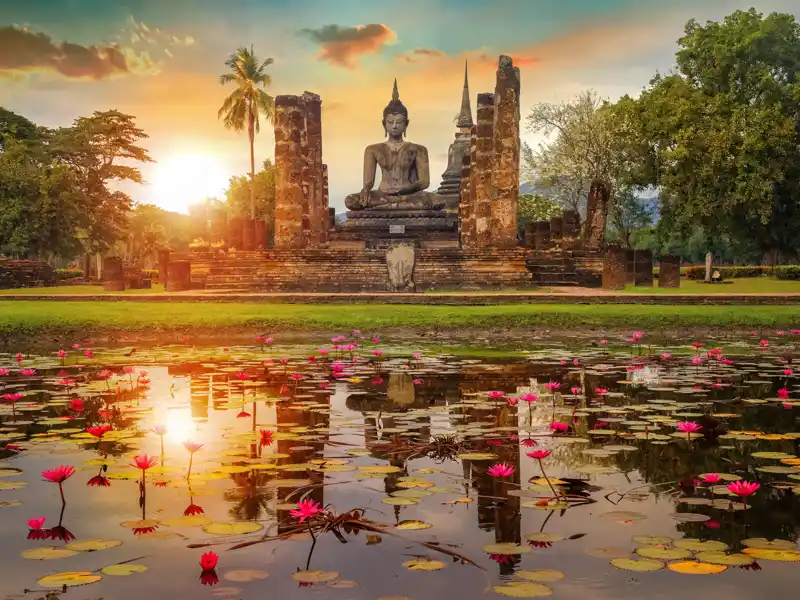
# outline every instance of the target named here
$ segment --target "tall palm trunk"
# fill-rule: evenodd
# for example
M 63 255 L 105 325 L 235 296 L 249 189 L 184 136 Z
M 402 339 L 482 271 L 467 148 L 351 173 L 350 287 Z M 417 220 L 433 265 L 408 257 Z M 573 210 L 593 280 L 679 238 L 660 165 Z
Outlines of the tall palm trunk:
M 250 220 L 256 220 L 255 199 L 255 189 L 254 178 L 255 174 L 254 169 L 254 121 L 255 115 L 253 115 L 252 106 L 249 116 L 249 130 L 248 128 L 250 145 L 250 194 Z

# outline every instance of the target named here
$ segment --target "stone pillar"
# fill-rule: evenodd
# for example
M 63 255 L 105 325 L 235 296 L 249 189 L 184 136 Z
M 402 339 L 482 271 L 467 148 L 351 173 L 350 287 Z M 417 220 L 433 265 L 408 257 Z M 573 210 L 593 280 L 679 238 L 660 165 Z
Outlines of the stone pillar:
M 712 268 L 713 256 L 711 252 L 707 252 L 705 258 L 705 282 L 709 283 L 711 282 Z
M 324 225 L 321 237 L 321 242 L 326 243 L 329 238 L 329 231 L 333 229 L 335 225 L 335 210 L 329 206 L 328 168 L 327 164 L 322 164 L 322 202 L 321 213 L 324 219 Z M 334 218 L 330 218 L 331 211 L 333 211 Z
M 214 208 L 211 212 L 209 237 L 211 242 L 218 242 L 226 240 L 227 218 L 227 211 L 222 208 Z
M 264 250 L 267 246 L 267 241 L 266 237 L 267 223 L 263 220 L 256 220 L 254 223 L 254 250 Z
M 102 266 L 102 278 L 104 291 L 125 291 L 125 284 L 123 264 L 121 258 L 114 256 L 103 257 Z
M 517 245 L 518 199 L 519 193 L 520 131 L 520 72 L 518 67 L 514 67 L 511 57 L 500 55 L 494 98 L 492 185 L 493 192 L 491 212 L 491 245 L 497 247 L 513 247 Z
M 550 221 L 536 221 L 534 224 L 534 246 L 536 250 L 547 250 L 550 246 L 551 235 L 550 228 Z
M 188 261 L 171 261 L 168 266 L 168 279 L 166 291 L 171 292 L 183 291 L 191 289 L 191 263 Z
M 228 220 L 227 233 L 227 244 L 228 248 L 233 248 L 237 250 L 243 250 L 243 223 L 244 219 L 240 217 L 233 217 Z
M 158 277 L 159 283 L 166 287 L 168 276 L 168 265 L 170 261 L 170 249 L 158 249 L 158 257 L 159 273 Z
M 658 288 L 680 288 L 680 266 L 681 260 L 679 256 L 673 255 L 664 255 L 661 257 L 658 282 Z
M 524 228 L 523 243 L 524 247 L 529 248 L 535 248 L 536 226 L 536 222 L 530 221 L 525 223 Z
M 584 232 L 584 245 L 587 249 L 598 250 L 602 248 L 604 243 L 607 210 L 609 197 L 609 192 L 607 187 L 602 181 L 593 181 L 591 184 L 587 204 L 587 214 Z
M 462 157 L 459 209 L 459 227 L 461 248 L 474 248 L 476 244 L 475 235 L 475 229 L 474 208 L 471 202 L 471 191 L 470 187 L 471 169 L 471 157 L 469 153 L 465 153 Z
M 552 217 L 550 220 L 550 234 L 552 239 L 561 239 L 563 234 L 563 217 Z
M 322 240 L 323 234 L 326 230 L 327 216 L 327 208 L 323 204 L 323 174 L 321 120 L 321 97 L 311 92 L 305 91 L 302 96 L 305 107 L 305 117 L 307 136 L 306 154 L 307 160 L 307 171 L 305 185 L 307 193 L 309 224 L 308 238 L 310 245 L 317 246 Z
M 299 96 L 280 95 L 275 98 L 275 154 L 276 176 L 275 225 L 274 246 L 278 249 L 298 249 L 304 247 L 303 222 L 305 199 L 303 187 L 303 180 L 305 160 L 301 147 L 301 138 L 305 138 L 305 119 Z
M 494 94 L 484 93 L 478 94 L 477 107 L 477 117 L 475 151 L 474 159 L 471 163 L 471 169 L 474 173 L 474 177 L 471 182 L 475 197 L 474 203 L 476 246 L 485 248 L 491 244 L 492 184 L 493 129 L 494 125 Z
M 644 287 L 653 287 L 653 264 L 652 251 L 647 249 L 637 249 L 635 253 L 634 285 Z
M 625 249 L 625 256 L 626 260 L 625 264 L 626 272 L 626 284 L 633 284 L 635 280 L 635 251 L 632 249 Z
M 566 238 L 576 238 L 580 236 L 580 216 L 578 212 L 573 210 L 565 210 L 562 214 L 563 225 L 562 236 Z
M 626 252 L 624 248 L 612 247 L 606 250 L 603 261 L 602 284 L 603 289 L 616 290 L 620 290 L 624 289 L 626 281 Z

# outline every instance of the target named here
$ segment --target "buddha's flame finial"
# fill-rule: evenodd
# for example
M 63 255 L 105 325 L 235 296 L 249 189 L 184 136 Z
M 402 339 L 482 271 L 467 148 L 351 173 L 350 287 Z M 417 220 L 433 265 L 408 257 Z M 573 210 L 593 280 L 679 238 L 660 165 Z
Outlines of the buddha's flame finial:
M 398 102 L 399 100 L 399 93 L 397 84 L 397 80 L 395 77 L 394 82 L 392 96 L 392 101 L 394 102 Z

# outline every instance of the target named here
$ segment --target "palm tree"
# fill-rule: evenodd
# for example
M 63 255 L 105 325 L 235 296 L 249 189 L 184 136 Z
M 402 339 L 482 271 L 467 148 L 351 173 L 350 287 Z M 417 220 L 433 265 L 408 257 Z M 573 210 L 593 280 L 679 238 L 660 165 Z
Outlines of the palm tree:
M 271 78 L 264 70 L 275 61 L 270 57 L 261 63 L 254 54 L 252 45 L 249 50 L 243 47 L 238 48 L 224 64 L 232 71 L 220 76 L 220 84 L 225 85 L 232 82 L 236 84 L 236 89 L 226 98 L 218 112 L 218 118 L 223 119 L 224 127 L 239 132 L 247 128 L 250 145 L 250 218 L 255 220 L 255 188 L 253 184 L 255 173 L 254 148 L 254 136 L 260 129 L 259 115 L 263 114 L 269 122 L 274 122 L 274 98 L 261 89 L 271 84 Z

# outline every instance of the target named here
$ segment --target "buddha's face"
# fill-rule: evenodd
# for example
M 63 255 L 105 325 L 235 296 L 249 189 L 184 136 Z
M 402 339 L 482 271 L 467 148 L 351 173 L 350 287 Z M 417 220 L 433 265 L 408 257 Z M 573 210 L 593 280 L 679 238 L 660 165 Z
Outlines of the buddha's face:
M 388 134 L 390 138 L 396 139 L 401 138 L 404 134 L 408 125 L 408 122 L 404 115 L 400 114 L 393 114 L 389 113 L 385 118 L 383 122 L 384 129 Z

